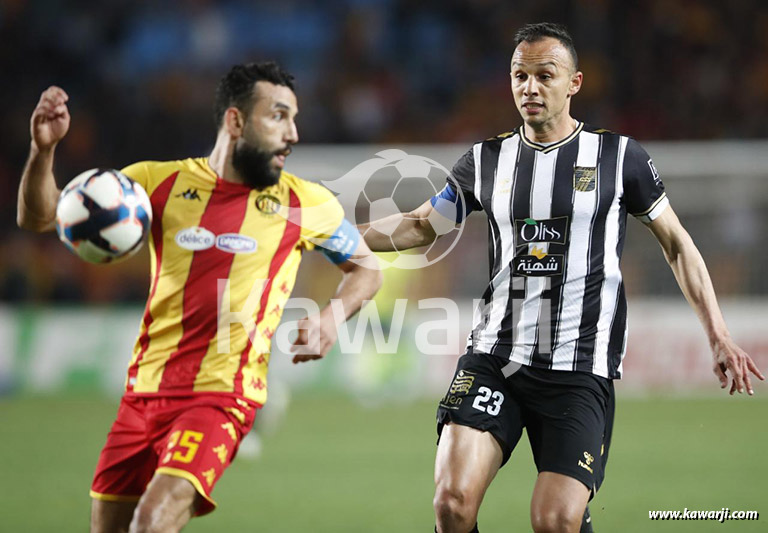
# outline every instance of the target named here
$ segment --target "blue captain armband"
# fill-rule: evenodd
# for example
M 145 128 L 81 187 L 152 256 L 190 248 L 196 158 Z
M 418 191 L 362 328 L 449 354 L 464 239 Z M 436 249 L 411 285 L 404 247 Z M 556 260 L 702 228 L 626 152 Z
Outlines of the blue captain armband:
M 355 226 L 351 224 L 348 220 L 344 219 L 331 237 L 319 245 L 318 250 L 322 253 L 334 264 L 339 264 L 349 260 L 357 248 L 361 237 L 359 232 Z
M 430 199 L 431 204 L 435 210 L 444 217 L 454 221 L 458 224 L 462 222 L 471 211 L 464 200 L 463 196 L 458 194 L 454 188 L 447 184 L 444 188 L 437 194 Z

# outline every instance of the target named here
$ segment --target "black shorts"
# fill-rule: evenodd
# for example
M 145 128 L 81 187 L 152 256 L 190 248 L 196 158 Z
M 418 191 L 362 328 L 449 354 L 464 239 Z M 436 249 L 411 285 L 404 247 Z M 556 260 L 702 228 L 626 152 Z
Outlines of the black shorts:
M 559 473 L 577 479 L 586 485 L 594 496 L 602 483 L 609 450 L 614 414 L 614 388 L 611 380 L 583 372 L 567 372 L 523 366 L 506 378 L 502 370 L 511 361 L 494 356 L 470 351 L 459 359 L 455 376 L 446 395 L 440 402 L 437 413 L 438 436 L 447 422 L 490 432 L 500 444 L 503 454 L 503 465 L 507 461 L 526 427 L 537 470 Z

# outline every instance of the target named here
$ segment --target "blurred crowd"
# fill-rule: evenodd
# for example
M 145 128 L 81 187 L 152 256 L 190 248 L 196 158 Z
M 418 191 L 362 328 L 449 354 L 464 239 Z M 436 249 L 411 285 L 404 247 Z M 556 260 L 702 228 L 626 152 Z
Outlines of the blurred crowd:
M 167 159 L 206 154 L 213 142 L 212 98 L 217 79 L 234 63 L 275 58 L 296 76 L 301 141 L 308 143 L 399 143 L 470 142 L 516 127 L 520 121 L 509 93 L 508 65 L 515 29 L 527 22 L 548 20 L 566 23 L 574 37 L 586 83 L 573 104 L 575 117 L 647 140 L 768 138 L 768 8 L 763 0 L 507 0 L 345 0 L 311 1 L 181 0 L 161 2 L 146 0 L 61 1 L 47 0 L 0 0 L 0 66 L 4 77 L 0 92 L 6 104 L 0 136 L 0 301 L 139 302 L 146 296 L 146 256 L 107 269 L 91 268 L 72 257 L 51 236 L 33 237 L 15 230 L 15 191 L 29 144 L 28 119 L 42 89 L 54 83 L 69 92 L 73 127 L 57 153 L 57 173 L 63 182 L 83 170 L 98 166 L 119 167 L 140 159 Z M 630 290 L 662 294 L 675 289 L 646 273 L 633 274 L 629 263 Z M 431 276 L 446 279 L 476 274 L 479 269 L 458 259 L 439 262 Z M 481 238 L 463 240 L 470 250 L 485 258 L 483 224 L 474 230 Z M 731 292 L 768 292 L 763 285 L 746 282 Z M 471 282 L 468 296 L 478 294 Z

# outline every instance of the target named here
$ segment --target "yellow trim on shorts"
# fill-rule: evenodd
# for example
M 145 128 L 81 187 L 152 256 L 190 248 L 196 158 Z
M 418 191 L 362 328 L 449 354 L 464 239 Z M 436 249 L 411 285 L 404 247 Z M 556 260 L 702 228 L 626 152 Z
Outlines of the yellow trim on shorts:
M 207 493 L 204 489 L 199 479 L 189 472 L 184 470 L 170 467 L 160 467 L 155 470 L 155 474 L 165 474 L 186 479 L 192 483 L 197 492 L 216 508 L 217 504 Z
M 139 501 L 141 497 L 140 495 L 136 496 L 130 496 L 98 493 L 92 490 L 89 493 L 91 498 L 96 499 L 101 501 L 114 502 L 130 502 L 134 503 Z

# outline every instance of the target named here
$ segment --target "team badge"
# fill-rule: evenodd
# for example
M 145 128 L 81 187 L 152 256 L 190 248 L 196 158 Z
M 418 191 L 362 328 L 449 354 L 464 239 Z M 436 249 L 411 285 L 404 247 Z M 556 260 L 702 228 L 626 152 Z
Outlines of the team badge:
M 469 390 L 473 384 L 475 377 L 473 373 L 464 370 L 460 370 L 454 380 L 450 387 L 450 394 L 458 394 L 460 393 L 465 394 L 469 392 Z
M 262 213 L 266 215 L 273 215 L 279 212 L 280 208 L 282 207 L 278 198 L 273 195 L 267 194 L 260 194 L 255 201 L 255 205 L 258 210 Z
M 455 377 L 446 396 L 441 400 L 440 404 L 443 408 L 456 410 L 459 409 L 464 400 L 464 396 L 468 394 L 474 383 L 475 377 L 475 373 L 464 370 L 460 370 Z
M 574 166 L 573 185 L 574 190 L 580 192 L 589 192 L 595 190 L 596 180 L 596 167 L 586 167 Z

